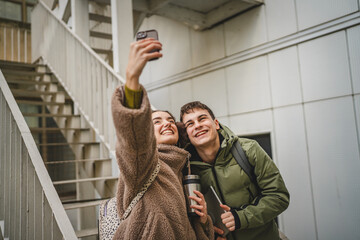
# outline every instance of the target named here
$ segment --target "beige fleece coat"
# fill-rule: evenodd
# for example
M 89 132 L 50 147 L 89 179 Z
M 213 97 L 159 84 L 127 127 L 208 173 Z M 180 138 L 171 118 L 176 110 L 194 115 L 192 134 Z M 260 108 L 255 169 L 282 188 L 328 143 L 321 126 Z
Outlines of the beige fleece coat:
M 184 150 L 172 145 L 156 145 L 156 141 L 151 116 L 151 108 L 146 91 L 143 88 L 143 97 L 140 109 L 131 109 L 124 107 L 124 91 L 123 87 L 118 87 L 115 92 L 112 99 L 112 108 L 113 118 L 117 136 L 116 155 L 120 171 L 117 193 L 118 216 L 122 216 L 127 207 L 154 170 L 158 162 L 160 162 L 160 170 L 155 180 L 141 199 L 136 205 L 130 214 L 128 218 L 121 223 L 115 234 L 114 239 L 154 239 L 158 240 L 167 239 L 214 239 L 212 224 L 210 219 L 205 227 L 201 225 L 198 218 L 193 219 L 191 224 L 187 216 L 186 201 L 184 194 L 182 183 L 182 171 L 189 153 Z

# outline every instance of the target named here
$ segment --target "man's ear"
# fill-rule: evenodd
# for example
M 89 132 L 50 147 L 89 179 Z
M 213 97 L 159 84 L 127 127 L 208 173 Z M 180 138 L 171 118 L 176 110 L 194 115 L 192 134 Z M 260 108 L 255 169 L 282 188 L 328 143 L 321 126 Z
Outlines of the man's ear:
M 220 129 L 220 125 L 218 120 L 215 118 L 214 122 L 216 126 L 216 130 L 219 130 Z

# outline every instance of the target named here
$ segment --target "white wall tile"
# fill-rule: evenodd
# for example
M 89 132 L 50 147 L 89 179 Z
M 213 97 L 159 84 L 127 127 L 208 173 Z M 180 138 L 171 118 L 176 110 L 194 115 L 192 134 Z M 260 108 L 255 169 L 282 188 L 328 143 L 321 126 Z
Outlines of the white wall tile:
M 273 130 L 273 126 L 272 115 L 271 110 L 264 110 L 266 111 L 262 111 L 245 114 L 238 115 L 232 116 L 229 117 L 230 122 L 229 126 L 230 128 L 235 134 L 240 135 L 250 135 L 273 132 L 271 131 Z
M 230 55 L 247 49 L 258 45 L 267 42 L 266 23 L 264 5 L 242 14 L 235 18 L 224 23 L 225 29 L 225 39 L 226 55 Z
M 267 57 L 264 56 L 246 61 L 226 68 L 228 96 L 229 110 L 230 114 L 233 114 L 263 109 L 271 107 L 270 87 L 267 64 Z
M 229 117 L 227 116 L 223 116 L 225 117 L 217 117 L 218 121 L 222 124 L 226 126 L 229 126 L 230 124 Z
M 357 129 L 358 139 L 360 139 L 360 94 L 354 96 L 355 108 L 355 113 L 357 125 Z M 360 147 L 360 141 L 359 143 L 359 149 Z
M 356 93 L 360 93 L 360 25 L 354 27 L 347 30 L 348 38 L 350 63 L 351 69 L 351 75 L 353 87 L 353 92 Z
M 296 32 L 297 28 L 295 4 L 294 0 L 267 0 L 265 3 L 266 19 L 268 30 L 269 40 L 273 40 Z
M 270 79 L 272 95 L 273 105 L 274 107 L 298 103 L 302 102 L 301 89 L 300 78 L 299 65 L 298 60 L 297 47 L 291 47 L 283 50 L 277 51 L 268 55 Z
M 171 109 L 172 114 L 175 116 L 178 121 L 180 121 L 180 110 L 183 105 L 187 103 L 192 101 L 193 97 L 192 96 L 192 85 L 191 80 L 186 80 L 188 81 L 184 81 L 177 83 L 176 83 L 170 86 Z
M 274 120 L 275 146 L 277 154 L 276 162 L 283 177 L 286 185 L 290 194 L 290 203 L 289 207 L 282 215 L 285 234 L 294 240 L 296 236 L 301 236 L 301 239 L 316 239 L 315 221 L 313 209 L 309 166 L 307 154 L 307 145 L 306 141 L 304 121 L 302 105 L 298 105 L 289 107 L 274 109 Z
M 148 25 L 149 29 L 156 29 L 158 32 L 160 41 L 163 45 L 162 55 L 164 56 L 160 59 L 149 63 L 151 67 L 151 81 L 153 82 L 175 74 L 182 72 L 191 68 L 191 52 L 190 43 L 189 28 L 180 22 L 175 21 L 170 19 L 158 16 L 152 16 L 148 21 Z
M 169 87 L 163 87 L 165 88 L 160 88 L 147 93 L 149 97 L 150 101 L 150 102 L 156 109 L 163 110 L 170 110 L 171 108 L 171 103 L 170 92 Z
M 358 201 L 360 198 L 360 177 L 359 173 L 360 169 L 360 161 L 358 140 L 356 133 L 354 108 L 352 96 L 335 99 L 305 104 L 306 129 L 308 136 L 308 145 L 313 187 L 314 200 L 318 234 L 319 239 L 360 239 L 360 206 Z
M 228 115 L 227 104 L 226 100 L 227 98 L 224 69 L 219 70 L 202 75 L 193 79 L 193 100 L 202 102 L 211 108 L 214 113 L 216 117 L 219 117 Z
M 298 16 L 299 30 L 301 30 L 323 23 L 337 18 L 348 14 L 353 12 L 358 11 L 358 5 L 357 0 L 315 0 L 317 1 L 311 0 L 296 0 L 297 16 Z
M 198 32 L 200 31 L 190 30 L 191 42 L 191 50 L 192 57 L 193 67 L 195 67 L 217 60 L 221 58 L 225 57 L 224 33 L 224 25 L 219 25 L 219 26 L 209 30 Z
M 351 88 L 348 57 L 345 34 L 346 32 L 342 31 L 310 41 L 299 45 L 299 53 L 301 77 L 303 89 L 304 101 L 316 100 L 319 99 L 345 95 L 351 93 Z

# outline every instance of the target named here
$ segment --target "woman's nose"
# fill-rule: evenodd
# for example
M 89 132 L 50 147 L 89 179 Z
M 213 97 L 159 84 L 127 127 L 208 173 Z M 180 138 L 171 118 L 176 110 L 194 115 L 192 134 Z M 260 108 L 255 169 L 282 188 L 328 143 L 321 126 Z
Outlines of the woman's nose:
M 169 126 L 171 125 L 171 122 L 169 121 L 165 121 L 164 126 L 168 127 Z

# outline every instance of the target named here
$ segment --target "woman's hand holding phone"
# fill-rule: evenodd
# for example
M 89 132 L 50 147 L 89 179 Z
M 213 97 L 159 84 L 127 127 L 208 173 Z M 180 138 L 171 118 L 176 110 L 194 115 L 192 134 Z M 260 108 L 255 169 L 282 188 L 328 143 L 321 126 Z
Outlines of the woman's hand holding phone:
M 147 38 L 131 43 L 130 47 L 129 58 L 127 67 L 126 72 L 126 83 L 127 87 L 133 90 L 140 90 L 139 79 L 143 69 L 148 61 L 154 58 L 158 58 L 162 57 L 162 53 L 158 52 L 162 49 L 162 44 L 157 40 L 151 38 Z

